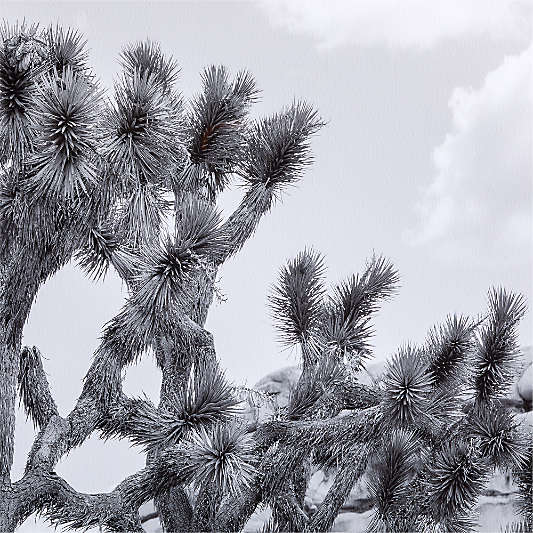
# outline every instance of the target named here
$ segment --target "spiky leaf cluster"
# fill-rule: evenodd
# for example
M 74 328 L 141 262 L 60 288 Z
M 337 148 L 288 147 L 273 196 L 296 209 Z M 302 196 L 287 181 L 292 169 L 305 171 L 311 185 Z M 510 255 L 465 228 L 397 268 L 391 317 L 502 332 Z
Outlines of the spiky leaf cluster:
M 526 304 L 524 299 L 521 295 L 512 293 L 502 289 L 492 289 L 489 293 L 489 314 L 479 333 L 474 364 L 474 385 L 477 402 L 487 402 L 496 398 L 504 392 L 510 385 L 515 374 L 518 352 L 517 332 L 516 327 L 526 310 Z
M 428 501 L 433 518 L 437 523 L 455 515 L 459 515 L 470 510 L 474 505 L 488 473 L 486 461 L 479 456 L 475 448 L 470 444 L 460 439 L 455 439 L 451 441 L 446 441 L 433 457 L 429 457 L 427 480 Z
M 95 280 L 104 277 L 110 264 L 114 266 L 122 279 L 129 279 L 134 269 L 134 255 L 121 247 L 122 241 L 109 224 L 103 224 L 91 229 L 85 246 L 77 252 L 76 257 L 81 268 L 87 275 Z
M 100 95 L 97 87 L 85 77 L 67 68 L 60 77 L 56 75 L 48 75 L 42 78 L 38 91 L 38 98 L 36 102 L 36 113 L 38 117 L 37 136 L 36 142 L 37 150 L 30 160 L 31 172 L 28 186 L 35 197 L 72 198 L 82 192 L 87 193 L 89 188 L 95 185 L 97 180 L 97 170 L 95 164 L 96 149 L 98 138 L 99 103 Z
M 249 187 L 254 188 L 259 187 L 269 192 L 270 197 L 275 198 L 286 185 L 294 184 L 301 176 L 304 170 L 313 160 L 310 151 L 309 138 L 319 130 L 324 124 L 312 106 L 304 102 L 295 102 L 292 106 L 280 113 L 256 122 L 249 137 L 243 161 L 240 165 L 239 172 Z
M 36 82 L 43 70 L 44 46 L 39 34 L 37 25 L 26 26 L 26 24 L 10 26 L 4 22 L 0 29 L 0 162 L 12 161 L 20 163 L 27 151 L 31 148 L 33 140 L 33 104 Z
M 388 364 L 384 374 L 383 383 L 385 389 L 383 403 L 383 408 L 386 418 L 393 424 L 420 424 L 427 415 L 427 409 L 430 404 L 430 394 L 432 389 L 433 377 L 428 373 L 427 364 L 420 351 L 409 345 L 399 350 Z
M 471 435 L 478 439 L 480 453 L 498 467 L 511 468 L 523 464 L 525 460 L 526 437 L 519 429 L 519 424 L 511 412 L 501 406 L 495 406 L 490 408 L 476 409 L 470 420 Z
M 394 294 L 399 280 L 397 271 L 389 261 L 381 256 L 373 256 L 362 275 L 354 275 L 336 287 L 334 294 L 326 304 L 319 339 L 320 344 L 329 355 L 346 362 L 355 370 L 360 368 L 364 359 L 370 354 L 368 341 L 374 332 L 369 321 L 377 309 L 380 301 L 385 300 Z
M 184 422 L 185 426 L 191 429 L 197 429 L 201 427 L 207 427 L 213 423 L 227 420 L 236 414 L 236 410 L 239 403 L 233 392 L 233 388 L 229 385 L 220 369 L 212 363 L 200 362 L 192 366 L 187 386 L 179 391 L 175 398 L 175 411 Z
M 143 74 L 137 69 L 131 76 L 126 74 L 121 81 L 115 84 L 115 101 L 109 109 L 104 122 L 104 131 L 106 139 L 105 154 L 122 186 L 127 188 L 148 182 L 159 183 L 169 179 L 178 162 L 180 154 L 180 143 L 182 127 L 181 102 L 163 92 L 159 81 L 146 70 Z
M 166 57 L 157 43 L 147 40 L 147 41 L 135 43 L 126 47 L 122 52 L 120 57 L 121 63 L 125 72 L 128 76 L 133 78 L 136 74 L 150 79 L 160 86 L 163 92 L 167 94 L 171 92 L 179 74 L 179 69 L 175 60 L 171 57 Z
M 427 351 L 429 364 L 428 371 L 434 378 L 434 387 L 445 388 L 458 380 L 466 378 L 466 366 L 473 347 L 475 323 L 469 317 L 454 315 L 447 317 L 443 324 L 432 329 L 429 334 L 425 349 Z
M 203 92 L 194 99 L 189 117 L 188 146 L 190 162 L 184 169 L 180 179 L 180 184 L 189 190 L 205 186 L 209 197 L 214 198 L 226 185 L 231 174 L 242 157 L 247 126 L 246 121 L 250 106 L 256 101 L 258 93 L 253 77 L 246 71 L 240 71 L 232 82 L 227 71 L 223 66 L 211 66 L 202 73 Z
M 190 204 L 185 204 L 175 238 L 168 237 L 162 244 L 156 243 L 143 249 L 143 258 L 137 279 L 138 289 L 132 298 L 133 306 L 136 317 L 131 317 L 140 327 L 144 323 L 152 323 L 159 313 L 173 308 L 180 299 L 187 299 L 189 295 L 187 281 L 195 270 L 204 268 L 224 250 L 224 237 L 220 230 L 218 213 L 210 206 L 200 201 L 192 200 Z
M 194 472 L 194 483 L 197 487 L 212 486 L 225 493 L 237 494 L 250 483 L 255 470 L 254 465 L 256 458 L 253 452 L 252 442 L 244 427 L 234 422 L 222 424 L 217 424 L 207 431 L 203 427 L 198 431 L 192 432 L 186 447 L 189 463 Z
M 219 211 L 209 203 L 193 195 L 188 195 L 182 201 L 180 212 L 176 215 L 176 232 L 177 238 L 181 246 L 190 250 L 196 256 L 200 257 L 209 262 L 217 263 L 221 258 L 225 257 L 227 244 L 227 238 L 221 226 L 221 217 Z
M 323 311 L 323 298 L 325 290 L 323 285 L 324 265 L 322 256 L 312 250 L 304 250 L 291 260 L 281 269 L 278 280 L 269 299 L 270 304 L 282 343 L 289 347 L 300 344 L 304 352 L 304 359 L 308 349 L 314 349 L 307 343 L 312 342 L 313 336 L 317 331 Z
M 173 405 L 166 409 L 157 409 L 146 399 L 128 399 L 111 408 L 111 417 L 104 419 L 100 427 L 104 438 L 116 436 L 129 438 L 133 444 L 143 446 L 146 450 L 161 449 L 178 444 L 192 430 L 207 428 L 216 423 L 227 422 L 235 416 L 238 402 L 220 370 L 214 364 L 200 363 L 191 369 L 187 385 L 176 394 Z
M 86 41 L 78 31 L 71 28 L 64 29 L 59 25 L 49 27 L 45 33 L 45 39 L 47 47 L 47 61 L 52 71 L 56 71 L 61 78 L 67 69 L 80 74 L 88 69 L 87 63 L 88 55 L 86 47 Z
M 401 429 L 397 429 L 389 436 L 376 455 L 369 475 L 368 488 L 376 504 L 377 518 L 383 521 L 393 520 L 409 499 L 409 493 L 411 489 L 410 483 L 416 471 L 420 444 L 416 436 L 412 432 Z

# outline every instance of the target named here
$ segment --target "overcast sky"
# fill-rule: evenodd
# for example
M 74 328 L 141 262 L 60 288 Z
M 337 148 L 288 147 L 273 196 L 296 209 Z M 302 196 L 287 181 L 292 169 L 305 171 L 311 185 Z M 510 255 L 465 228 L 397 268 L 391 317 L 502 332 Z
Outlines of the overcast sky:
M 220 289 L 227 301 L 213 306 L 206 326 L 214 333 L 217 351 L 231 381 L 252 385 L 267 372 L 296 362 L 295 356 L 279 349 L 265 299 L 281 265 L 307 245 L 325 253 L 331 284 L 360 269 L 374 251 L 390 257 L 400 270 L 403 285 L 398 296 L 384 306 L 376 321 L 375 349 L 378 360 L 388 357 L 404 341 L 422 342 L 428 329 L 451 312 L 474 314 L 483 311 L 489 286 L 502 285 L 531 297 L 532 222 L 531 189 L 532 168 L 531 3 L 508 1 L 369 0 L 326 2 L 280 0 L 262 3 L 64 4 L 2 3 L 1 15 L 11 22 L 25 18 L 45 25 L 54 21 L 80 29 L 88 39 L 93 67 L 105 87 L 110 87 L 117 70 L 117 57 L 124 44 L 149 37 L 158 42 L 181 63 L 181 87 L 186 97 L 198 91 L 200 69 L 211 64 L 225 64 L 232 72 L 248 67 L 264 92 L 253 113 L 258 116 L 276 111 L 297 97 L 315 104 L 328 124 L 312 142 L 316 161 L 303 180 L 265 218 L 255 236 L 220 272 Z M 25 343 L 37 345 L 46 357 L 45 365 L 58 406 L 65 415 L 74 405 L 103 324 L 119 310 L 125 292 L 113 274 L 102 283 L 90 283 L 74 264 L 65 268 L 41 289 L 25 331 Z M 144 459 L 124 442 L 103 444 L 95 437 L 59 464 L 58 471 L 80 491 L 105 491 L 141 465 Z M 157 397 L 160 376 L 151 358 L 127 372 L 126 392 Z M 17 425 L 15 478 L 20 475 L 34 432 L 21 413 Z M 222 206 L 227 214 L 242 193 L 235 188 L 224 195 Z M 521 328 L 521 344 L 531 344 L 531 313 Z M 31 520 L 25 531 L 36 530 Z

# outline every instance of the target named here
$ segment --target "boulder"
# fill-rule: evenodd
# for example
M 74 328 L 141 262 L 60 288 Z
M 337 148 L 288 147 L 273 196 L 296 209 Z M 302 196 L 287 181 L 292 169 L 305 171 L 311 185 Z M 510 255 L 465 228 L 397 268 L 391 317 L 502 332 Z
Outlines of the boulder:
M 517 384 L 517 391 L 521 399 L 526 403 L 531 404 L 533 400 L 533 366 L 531 363 L 525 370 L 519 380 Z
M 296 383 L 301 373 L 300 368 L 295 366 L 289 366 L 273 372 L 262 378 L 254 387 L 257 390 L 271 394 L 275 397 L 279 407 L 287 406 L 289 395 L 289 391 Z
M 261 423 L 267 420 L 273 415 L 276 408 L 285 407 L 288 402 L 290 389 L 296 384 L 301 372 L 299 368 L 295 366 L 280 369 L 269 374 L 256 383 L 253 389 L 260 392 L 267 393 L 270 397 L 272 401 L 249 401 L 244 410 L 244 417 L 251 423 Z
M 323 500 L 334 481 L 335 475 L 334 470 L 328 472 L 321 470 L 317 470 L 312 476 L 309 482 L 306 496 L 312 505 L 318 507 Z M 351 511 L 360 512 L 368 509 L 370 496 L 367 487 L 367 477 L 365 473 L 354 486 L 343 507 Z
M 257 533 L 268 522 L 271 517 L 271 510 L 268 506 L 263 508 L 258 508 L 252 515 L 246 524 L 243 530 L 244 533 Z
M 353 533 L 366 531 L 373 514 L 373 510 L 371 510 L 361 513 L 349 512 L 340 514 L 335 521 L 331 530 L 333 532 L 338 532 Z
M 144 518 L 145 520 L 142 525 L 144 530 L 148 533 L 162 533 L 162 528 L 160 524 L 158 516 L 151 517 L 155 512 L 155 507 L 152 499 L 142 505 L 139 509 L 139 515 L 142 519 Z
M 515 511 L 514 504 L 514 495 L 504 495 L 500 496 L 480 496 L 476 509 L 478 514 L 477 521 L 478 524 L 476 530 L 481 533 L 488 533 L 504 531 L 506 527 L 520 519 Z
M 385 370 L 386 364 L 385 360 L 384 361 L 376 362 L 367 365 L 366 368 L 358 372 L 357 376 L 358 380 L 361 384 L 371 386 L 380 380 Z
M 522 424 L 524 429 L 528 430 L 533 433 L 533 411 L 527 411 L 529 412 L 520 413 L 516 415 L 516 417 Z

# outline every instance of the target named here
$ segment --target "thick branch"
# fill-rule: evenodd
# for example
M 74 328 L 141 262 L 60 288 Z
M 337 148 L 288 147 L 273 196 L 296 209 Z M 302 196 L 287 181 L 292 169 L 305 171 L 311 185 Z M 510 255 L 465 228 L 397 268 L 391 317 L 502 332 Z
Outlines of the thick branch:
M 239 205 L 222 226 L 222 231 L 226 235 L 227 241 L 226 253 L 221 259 L 219 264 L 221 264 L 230 257 L 234 255 L 242 248 L 245 243 L 254 233 L 262 216 L 270 209 L 272 202 L 272 195 L 270 191 L 260 183 L 247 192 Z
M 18 524 L 22 522 L 31 514 L 35 512 L 43 514 L 54 524 L 76 529 L 83 529 L 95 526 L 101 526 L 104 530 L 126 532 L 143 531 L 138 514 L 138 508 L 131 505 L 124 492 L 119 488 L 107 494 L 85 494 L 77 492 L 64 480 L 54 473 L 38 470 L 25 475 L 23 479 L 14 484 L 13 488 L 18 504 L 15 509 Z

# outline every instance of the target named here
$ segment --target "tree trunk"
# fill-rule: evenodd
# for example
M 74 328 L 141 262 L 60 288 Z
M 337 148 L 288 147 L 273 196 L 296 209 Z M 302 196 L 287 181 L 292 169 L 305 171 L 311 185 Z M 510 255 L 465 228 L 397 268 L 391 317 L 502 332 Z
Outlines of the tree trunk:
M 9 346 L 6 341 L 5 335 L 0 335 L 0 425 L 1 429 L 0 436 L 0 490 L 9 490 L 10 486 L 10 473 L 13 459 L 14 445 L 15 413 L 16 389 L 16 379 L 18 367 L 18 351 L 16 346 Z
M 155 352 L 158 363 L 162 371 L 162 379 L 159 408 L 172 410 L 176 392 L 186 385 L 190 370 L 193 363 L 202 352 L 202 347 L 196 347 L 179 346 L 179 342 L 168 342 L 163 338 L 159 338 L 156 342 Z M 186 532 L 191 531 L 193 516 L 193 510 L 185 490 L 181 487 L 175 487 L 159 496 L 154 501 L 164 531 L 168 533 Z M 200 326 L 204 326 L 208 311 L 213 299 L 214 273 L 210 272 L 198 276 L 192 289 L 197 297 L 192 302 L 192 307 L 188 311 L 188 316 Z
M 13 494 L 10 486 L 3 486 L 0 490 L 0 531 L 3 533 L 13 533 L 16 527 L 15 518 L 15 514 L 12 509 L 13 505 Z

